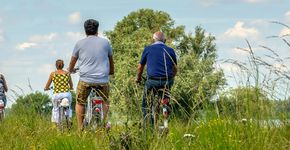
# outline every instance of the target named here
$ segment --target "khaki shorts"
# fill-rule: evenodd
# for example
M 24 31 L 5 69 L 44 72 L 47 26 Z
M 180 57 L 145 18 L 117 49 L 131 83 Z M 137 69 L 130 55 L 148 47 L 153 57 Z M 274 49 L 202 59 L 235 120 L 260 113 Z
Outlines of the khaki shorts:
M 88 83 L 81 81 L 79 81 L 78 84 L 76 93 L 77 103 L 79 104 L 86 105 L 87 103 L 87 99 L 92 89 L 96 89 L 96 87 L 100 87 L 99 88 L 97 91 L 97 95 L 102 97 L 105 100 L 103 101 L 108 101 L 109 93 L 109 85 L 108 83 L 100 84 L 92 83 Z

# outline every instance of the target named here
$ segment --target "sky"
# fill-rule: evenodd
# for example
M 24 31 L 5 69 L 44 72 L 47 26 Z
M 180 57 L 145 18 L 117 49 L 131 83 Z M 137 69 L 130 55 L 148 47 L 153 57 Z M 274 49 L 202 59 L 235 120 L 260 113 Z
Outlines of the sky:
M 238 70 L 235 65 L 222 62 L 227 59 L 242 60 L 247 60 L 247 53 L 237 48 L 247 48 L 246 38 L 250 43 L 254 51 L 259 54 L 264 54 L 261 45 L 273 48 L 280 56 L 289 57 L 289 49 L 281 39 L 268 37 L 275 36 L 285 37 L 289 39 L 290 29 L 275 23 L 271 23 L 271 21 L 277 21 L 286 24 L 290 26 L 290 0 L 178 0 L 109 0 L 105 1 L 93 0 L 0 0 L 0 73 L 5 75 L 10 91 L 8 92 L 9 104 L 13 103 L 15 96 L 13 90 L 20 94 L 27 93 L 31 91 L 42 91 L 50 72 L 54 70 L 54 64 L 56 59 L 61 58 L 68 64 L 73 49 L 76 42 L 85 37 L 83 29 L 83 22 L 87 19 L 92 18 L 97 20 L 101 23 L 99 29 L 101 33 L 113 29 L 116 23 L 131 12 L 143 8 L 148 8 L 167 12 L 175 21 L 175 25 L 185 25 L 187 32 L 193 32 L 195 27 L 199 25 L 203 27 L 207 32 L 216 37 L 218 58 L 217 67 L 224 69 L 229 81 L 229 85 L 235 85 L 234 80 L 230 79 L 232 73 Z M 276 66 L 285 71 L 289 71 L 289 61 L 283 65 L 277 64 Z M 77 83 L 77 76 L 73 76 L 74 82 Z

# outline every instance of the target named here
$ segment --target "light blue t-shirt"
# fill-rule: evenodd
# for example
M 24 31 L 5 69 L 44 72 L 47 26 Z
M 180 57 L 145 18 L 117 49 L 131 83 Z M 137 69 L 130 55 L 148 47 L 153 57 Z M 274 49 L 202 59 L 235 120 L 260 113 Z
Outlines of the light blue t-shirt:
M 109 56 L 112 56 L 112 49 L 110 44 L 108 40 L 94 35 L 90 35 L 76 43 L 72 56 L 76 57 L 78 60 L 79 69 L 80 73 L 80 80 L 89 83 L 108 83 L 109 81 L 109 70 L 110 66 L 109 61 Z

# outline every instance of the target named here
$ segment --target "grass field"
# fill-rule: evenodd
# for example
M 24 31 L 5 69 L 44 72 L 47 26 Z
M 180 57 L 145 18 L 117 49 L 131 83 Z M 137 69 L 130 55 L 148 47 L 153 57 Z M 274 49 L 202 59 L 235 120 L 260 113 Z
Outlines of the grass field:
M 41 116 L 36 114 L 26 113 L 19 115 L 13 115 L 7 116 L 4 122 L 1 122 L 0 129 L 0 149 L 60 149 L 127 149 L 125 148 L 134 149 L 207 149 L 251 149 L 255 150 L 260 149 L 262 150 L 269 149 L 273 150 L 290 149 L 290 128 L 289 123 L 281 121 L 278 125 L 272 123 L 266 124 L 251 120 L 237 120 L 229 118 L 213 115 L 207 119 L 203 118 L 198 118 L 187 122 L 177 119 L 171 119 L 170 126 L 170 133 L 165 137 L 160 137 L 158 133 L 146 132 L 141 128 L 139 124 L 130 124 L 126 127 L 121 124 L 116 125 L 113 122 L 111 131 L 108 134 L 104 129 L 100 129 L 95 132 L 90 131 L 78 132 L 74 123 L 74 127 L 70 132 L 60 133 L 54 125 L 50 121 L 49 116 Z

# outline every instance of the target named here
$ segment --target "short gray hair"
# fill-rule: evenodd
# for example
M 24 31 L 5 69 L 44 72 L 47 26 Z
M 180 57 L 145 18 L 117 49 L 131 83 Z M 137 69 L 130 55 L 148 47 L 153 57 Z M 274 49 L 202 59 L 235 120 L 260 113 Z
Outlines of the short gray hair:
M 156 42 L 157 41 L 165 42 L 166 38 L 163 32 L 159 31 L 158 31 L 153 34 L 153 38 Z

